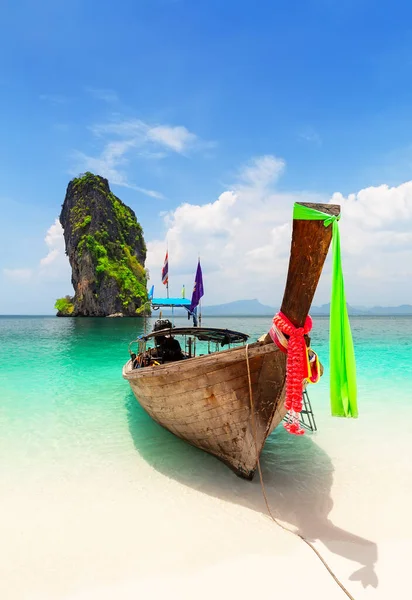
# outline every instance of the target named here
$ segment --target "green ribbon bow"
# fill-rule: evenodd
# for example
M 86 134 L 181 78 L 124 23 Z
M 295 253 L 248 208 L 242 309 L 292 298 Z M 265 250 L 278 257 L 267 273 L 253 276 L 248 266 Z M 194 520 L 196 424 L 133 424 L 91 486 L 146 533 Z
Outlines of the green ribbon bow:
M 331 411 L 333 416 L 358 417 L 357 400 L 356 373 L 356 366 L 353 342 L 345 296 L 344 284 L 341 260 L 340 235 L 338 224 L 340 216 L 329 215 L 320 211 L 295 203 L 294 208 L 293 218 L 299 220 L 323 220 L 325 228 L 332 225 L 332 282 L 330 312 L 330 391 Z

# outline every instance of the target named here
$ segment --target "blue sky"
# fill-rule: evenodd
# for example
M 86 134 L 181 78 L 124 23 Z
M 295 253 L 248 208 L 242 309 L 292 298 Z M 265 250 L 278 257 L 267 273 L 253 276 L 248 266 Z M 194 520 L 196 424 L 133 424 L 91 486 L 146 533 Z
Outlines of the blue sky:
M 412 153 L 412 5 L 408 2 L 315 0 L 276 2 L 155 0 L 103 2 L 57 0 L 36 2 L 26 1 L 2 2 L 0 48 L 0 286 L 0 313 L 52 313 L 55 296 L 71 293 L 70 276 L 63 263 L 48 273 L 38 265 L 55 246 L 45 243 L 45 235 L 58 216 L 69 178 L 87 169 L 109 176 L 114 192 L 137 212 L 150 247 L 149 268 L 156 268 L 166 239 L 191 246 L 176 210 L 181 205 L 206 207 L 230 189 L 237 193 L 239 207 L 253 187 L 257 209 L 274 212 L 304 193 L 329 200 L 334 192 L 342 194 L 344 206 L 349 194 L 376 187 L 377 192 L 368 194 L 367 207 L 390 202 L 377 185 L 397 186 L 411 179 Z M 395 269 L 408 258 L 411 247 L 406 226 L 412 214 L 409 188 L 398 193 L 399 206 L 405 206 L 404 229 L 381 222 L 379 232 L 391 231 L 390 246 L 401 244 L 401 254 L 389 261 L 381 278 L 374 263 L 367 266 L 370 287 L 355 287 L 356 276 L 348 284 L 354 304 L 399 303 L 412 301 L 406 281 L 409 271 Z M 214 245 L 204 240 L 205 265 L 210 264 L 210 303 L 250 296 L 270 303 L 274 280 L 251 267 L 243 285 L 229 286 L 223 267 L 208 260 L 207 249 Z M 245 168 L 257 167 L 261 176 L 262 157 L 272 157 L 273 176 L 262 186 L 253 176 L 245 183 Z M 186 267 L 176 248 L 175 273 L 185 273 Z M 269 246 L 275 229 L 283 225 L 275 220 L 267 232 Z M 392 272 L 392 294 L 388 293 L 387 271 Z M 352 222 L 362 213 L 355 206 Z M 227 220 L 237 220 L 232 208 Z M 227 240 L 235 230 L 225 229 Z M 362 254 L 374 248 L 372 240 Z M 250 246 L 249 257 L 259 248 Z

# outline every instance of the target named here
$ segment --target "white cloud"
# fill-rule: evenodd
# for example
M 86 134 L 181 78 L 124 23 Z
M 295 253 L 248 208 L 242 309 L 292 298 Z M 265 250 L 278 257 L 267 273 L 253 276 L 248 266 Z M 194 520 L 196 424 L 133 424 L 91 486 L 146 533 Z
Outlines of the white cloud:
M 176 280 L 176 294 L 184 282 L 190 289 L 198 256 L 200 252 L 207 289 L 206 303 L 215 303 L 242 298 L 255 297 L 268 301 L 268 290 L 274 286 L 277 277 L 284 277 L 290 244 L 290 208 L 294 200 L 301 199 L 300 195 L 274 194 L 272 184 L 284 169 L 284 161 L 273 156 L 264 156 L 253 159 L 240 171 L 238 179 L 231 189 L 222 193 L 216 201 L 204 205 L 184 204 L 164 216 L 167 231 L 165 239 L 148 242 L 148 266 L 153 278 L 153 282 L 160 293 L 160 279 L 156 274 L 160 273 L 165 249 L 168 243 L 171 278 L 171 287 Z M 272 292 L 272 304 L 276 300 Z M 312 198 L 318 202 L 318 196 Z
M 64 243 L 63 230 L 60 221 L 56 218 L 54 222 L 47 231 L 45 239 L 46 245 L 52 250 L 57 249 L 59 252 L 62 251 L 64 252 L 65 247 Z
M 204 205 L 184 204 L 164 216 L 166 234 L 164 239 L 153 240 L 148 243 L 148 266 L 158 294 L 162 291 L 159 277 L 166 247 L 168 243 L 171 292 L 178 293 L 183 282 L 190 289 L 194 275 L 197 259 L 200 251 L 204 274 L 206 295 L 205 303 L 209 304 L 238 299 L 256 297 L 266 304 L 277 305 L 282 299 L 289 258 L 292 210 L 294 201 L 341 203 L 342 217 L 340 223 L 343 260 L 348 301 L 353 304 L 392 304 L 411 303 L 412 296 L 412 181 L 393 188 L 387 186 L 369 187 L 347 197 L 337 193 L 331 198 L 303 193 L 281 194 L 273 187 L 285 167 L 284 160 L 269 155 L 253 159 L 240 171 L 237 182 L 215 201 Z M 321 279 L 316 300 L 318 304 L 329 301 L 330 285 L 330 257 Z
M 264 188 L 276 182 L 283 172 L 285 168 L 285 164 L 284 160 L 271 155 L 267 155 L 255 158 L 242 168 L 239 175 L 239 179 L 249 186 L 260 188 Z
M 36 271 L 38 276 L 43 279 L 51 280 L 55 281 L 70 278 L 70 268 L 68 258 L 65 253 L 65 243 L 63 233 L 63 229 L 58 218 L 54 222 L 48 229 L 44 240 L 48 248 L 48 254 L 40 260 L 39 265 Z
M 156 126 L 148 129 L 147 134 L 148 139 L 156 143 L 156 142 L 178 153 L 181 153 L 188 149 L 196 143 L 198 139 L 196 135 L 188 131 L 185 127 L 181 126 L 172 127 L 170 126 Z
M 151 147 L 156 148 L 160 147 L 166 152 L 171 151 L 180 154 L 196 151 L 215 146 L 215 142 L 201 140 L 198 136 L 183 126 L 176 126 L 165 124 L 149 124 L 139 119 L 133 118 L 134 119 L 121 120 L 105 123 L 95 124 L 90 128 L 94 135 L 104 138 L 115 136 L 123 140 L 132 142 L 135 147 L 144 147 L 146 151 Z M 155 149 L 152 154 L 159 154 Z M 164 157 L 164 152 L 160 155 Z
M 409 222 L 412 212 L 412 181 L 408 181 L 396 187 L 390 187 L 387 185 L 381 185 L 377 187 L 370 187 L 363 189 L 356 194 L 350 194 L 346 199 L 339 193 L 335 193 L 332 197 L 332 202 L 343 203 L 347 214 L 349 218 L 355 218 L 361 222 L 363 228 L 375 230 L 398 230 L 405 229 L 410 232 Z
M 161 199 L 165 198 L 160 192 L 143 188 L 132 183 L 128 179 L 126 172 L 121 167 L 127 166 L 129 161 L 125 155 L 135 144 L 135 140 L 122 140 L 108 143 L 99 157 L 93 157 L 79 152 L 75 153 L 75 157 L 78 167 L 75 171 L 90 171 L 100 175 L 108 179 L 112 184 L 133 189 L 150 197 Z
M 104 140 L 104 147 L 99 156 L 90 156 L 82 152 L 75 152 L 76 167 L 75 172 L 89 170 L 108 178 L 111 183 L 133 189 L 151 197 L 161 199 L 165 197 L 158 191 L 148 189 L 130 182 L 127 171 L 131 159 L 163 159 L 171 152 L 183 154 L 204 148 L 210 148 L 212 143 L 202 141 L 193 133 L 183 126 L 157 125 L 150 125 L 138 119 L 130 119 L 94 125 L 90 128 L 95 136 Z
M 330 201 L 342 206 L 342 218 L 340 224 L 345 251 L 344 263 L 347 273 L 348 291 L 356 298 L 356 303 L 361 303 L 365 297 L 369 304 L 392 304 L 412 303 L 412 180 L 391 188 L 386 185 L 368 187 L 346 197 L 339 193 L 335 193 Z
M 161 193 L 157 191 L 148 189 L 133 185 L 134 184 L 130 184 L 126 186 L 139 192 L 147 196 L 157 199 L 165 199 L 165 196 Z
M 56 261 L 58 259 L 59 255 L 59 251 L 57 249 L 53 249 L 49 251 L 48 255 L 40 260 L 40 265 L 43 266 L 49 265 Z
M 41 280 L 49 282 L 64 281 L 70 281 L 70 267 L 68 259 L 65 253 L 65 245 L 62 227 L 57 217 L 54 222 L 48 229 L 44 240 L 48 249 L 47 255 L 42 258 L 37 265 L 32 268 L 25 267 L 14 269 L 4 269 L 3 272 L 6 277 L 15 282 L 26 283 L 32 280 Z

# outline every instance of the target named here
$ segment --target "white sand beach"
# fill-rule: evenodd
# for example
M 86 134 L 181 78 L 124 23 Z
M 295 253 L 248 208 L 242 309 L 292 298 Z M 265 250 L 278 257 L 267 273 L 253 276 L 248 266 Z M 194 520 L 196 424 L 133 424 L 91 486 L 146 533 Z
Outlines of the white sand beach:
M 130 600 L 138 598 L 169 598 L 184 599 L 274 597 L 344 599 L 344 595 L 314 553 L 301 540 L 281 529 L 267 517 L 258 477 L 251 483 L 238 479 L 222 463 L 176 439 L 144 416 L 139 425 L 121 438 L 102 440 L 99 448 L 81 463 L 78 459 L 34 464 L 31 471 L 7 468 L 7 457 L 1 456 L 2 474 L 0 508 L 0 597 L 5 600 Z M 296 528 L 313 543 L 356 600 L 408 597 L 409 559 L 412 554 L 412 521 L 409 513 L 412 500 L 411 440 L 407 429 L 411 411 L 392 424 L 386 417 L 383 402 L 375 409 L 372 398 L 362 406 L 361 420 L 331 419 L 326 404 L 315 406 L 319 432 L 298 439 L 280 430 L 268 441 L 262 461 L 265 485 L 272 509 L 285 526 Z

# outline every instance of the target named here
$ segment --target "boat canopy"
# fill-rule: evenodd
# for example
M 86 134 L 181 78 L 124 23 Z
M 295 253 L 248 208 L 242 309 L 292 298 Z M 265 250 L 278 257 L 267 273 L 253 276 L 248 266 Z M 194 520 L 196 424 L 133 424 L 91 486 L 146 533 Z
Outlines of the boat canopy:
M 153 309 L 169 307 L 173 308 L 177 308 L 181 307 L 185 308 L 189 308 L 191 304 L 191 300 L 184 298 L 152 298 L 151 301 L 152 307 Z
M 242 343 L 246 342 L 249 336 L 244 333 L 226 329 L 197 327 L 183 327 L 179 328 L 168 328 L 152 332 L 139 338 L 141 340 L 147 341 L 160 336 L 172 335 L 193 336 L 202 341 L 209 341 L 218 343 L 222 346 L 234 343 Z

